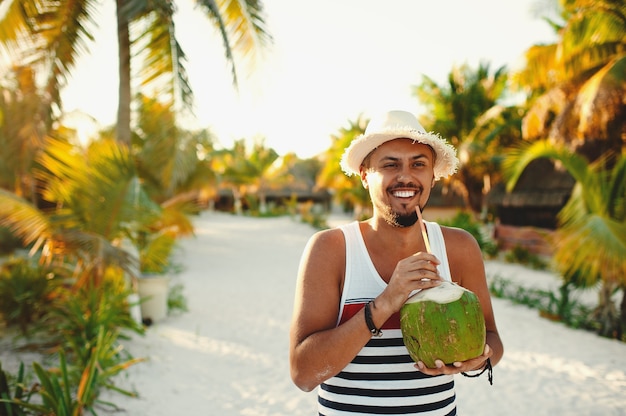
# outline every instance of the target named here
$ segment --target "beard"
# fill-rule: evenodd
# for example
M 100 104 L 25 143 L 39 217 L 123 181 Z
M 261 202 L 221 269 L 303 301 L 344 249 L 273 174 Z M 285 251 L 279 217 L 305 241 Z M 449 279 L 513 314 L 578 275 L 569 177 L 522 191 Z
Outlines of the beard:
M 412 210 L 408 212 L 402 212 L 394 211 L 391 205 L 385 205 L 381 204 L 378 208 L 382 214 L 382 218 L 391 226 L 399 228 L 405 228 L 410 227 L 416 224 L 418 220 L 418 216 L 415 210 Z M 411 184 L 404 184 L 400 185 L 396 185 L 388 189 L 388 193 L 393 192 L 394 188 L 405 187 L 413 188 L 420 196 L 423 192 L 423 187 Z
M 407 213 L 400 213 L 392 210 L 390 206 L 385 206 L 381 211 L 383 219 L 390 225 L 394 227 L 403 228 L 412 226 L 417 223 L 418 219 L 417 213 L 414 211 Z
M 385 222 L 393 227 L 402 228 L 410 227 L 416 224 L 418 219 L 417 213 L 414 209 L 407 211 L 397 211 L 392 208 L 391 204 L 387 204 L 380 200 L 374 203 L 381 216 Z M 424 187 L 411 184 L 397 184 L 387 189 L 387 193 L 391 194 L 395 188 L 413 188 L 421 196 L 424 191 Z M 424 208 L 421 206 L 420 210 Z

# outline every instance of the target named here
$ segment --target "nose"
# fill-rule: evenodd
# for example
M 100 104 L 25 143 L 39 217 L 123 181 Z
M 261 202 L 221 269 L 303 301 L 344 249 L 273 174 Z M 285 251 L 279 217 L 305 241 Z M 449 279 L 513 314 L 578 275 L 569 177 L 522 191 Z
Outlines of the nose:
M 408 174 L 404 168 L 398 172 L 397 179 L 398 182 L 403 182 L 410 181 L 410 175 Z

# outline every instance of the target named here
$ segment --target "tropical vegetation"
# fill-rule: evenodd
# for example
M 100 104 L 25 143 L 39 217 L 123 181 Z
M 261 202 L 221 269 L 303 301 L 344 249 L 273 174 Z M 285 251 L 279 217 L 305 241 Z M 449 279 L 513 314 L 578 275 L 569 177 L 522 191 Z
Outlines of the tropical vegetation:
M 546 157 L 559 161 L 576 180 L 576 185 L 569 200 L 559 215 L 559 227 L 554 237 L 555 249 L 553 260 L 557 269 L 564 276 L 564 286 L 571 284 L 578 287 L 593 287 L 600 283 L 599 302 L 595 314 L 599 325 L 598 332 L 603 335 L 619 338 L 626 329 L 626 251 L 626 152 L 622 153 L 613 163 L 608 155 L 590 164 L 584 157 L 568 151 L 562 146 L 551 144 L 546 141 L 539 141 L 523 149 L 511 159 L 516 163 L 508 169 L 512 170 L 509 185 L 512 187 L 530 161 L 537 158 Z M 619 312 L 612 298 L 619 288 L 622 292 L 621 308 Z
M 584 0 L 569 1 L 561 0 L 558 14 L 544 18 L 557 33 L 557 41 L 552 44 L 534 46 L 526 52 L 526 67 L 514 75 L 515 85 L 529 95 L 530 107 L 522 126 L 524 140 L 548 139 L 564 144 L 572 151 L 582 154 L 592 161 L 612 151 L 618 156 L 624 146 L 626 110 L 622 100 L 626 92 L 626 3 L 621 0 L 596 1 Z
M 626 262 L 626 243 L 624 229 L 624 152 L 626 148 L 626 107 L 623 100 L 626 94 L 626 1 L 560 1 L 560 14 L 547 20 L 557 32 L 558 42 L 548 45 L 538 45 L 527 50 L 527 68 L 514 76 L 518 86 L 529 92 L 529 109 L 522 123 L 522 137 L 533 145 L 511 153 L 512 175 L 509 180 L 509 190 L 513 187 L 523 170 L 533 159 L 548 158 L 559 162 L 577 181 L 569 201 L 558 215 L 559 225 L 554 242 L 556 249 L 553 260 L 557 268 L 564 276 L 564 284 L 572 283 L 585 287 L 601 282 L 599 304 L 595 313 L 599 320 L 599 334 L 621 338 L 626 332 L 626 286 L 623 279 Z M 622 298 L 620 310 L 616 310 L 612 297 L 621 290 Z
M 486 194 L 491 190 L 491 185 L 501 181 L 501 165 L 505 149 L 520 139 L 519 127 L 523 113 L 522 109 L 515 105 L 505 105 L 508 95 L 507 84 L 509 76 L 505 66 L 492 71 L 488 63 L 480 63 L 477 69 L 472 69 L 466 64 L 452 69 L 445 85 L 439 85 L 428 76 L 424 76 L 421 84 L 414 87 L 413 93 L 426 108 L 425 115 L 420 120 L 426 129 L 438 132 L 457 147 L 461 164 L 458 174 L 453 177 L 448 185 L 456 192 L 462 195 L 467 206 L 476 212 L 482 212 L 486 216 Z
M 353 211 L 356 218 L 366 218 L 371 212 L 370 201 L 368 191 L 361 186 L 361 178 L 356 175 L 352 176 L 346 176 L 340 167 L 340 161 L 345 148 L 349 145 L 352 140 L 364 132 L 368 120 L 361 116 L 356 121 L 350 121 L 348 128 L 342 127 L 336 134 L 331 137 L 332 141 L 331 147 L 321 156 L 324 163 L 323 167 L 319 173 L 317 181 L 317 186 L 332 189 L 335 193 L 335 200 L 348 211 Z
M 0 230 L 11 239 L 4 249 L 11 254 L 15 248 L 28 251 L 2 262 L 0 315 L 6 324 L 18 324 L 23 335 L 43 337 L 42 347 L 58 355 L 59 368 L 45 369 L 39 362 L 32 365 L 39 382 L 27 390 L 23 369 L 13 390 L 4 371 L 0 376 L 0 414 L 35 414 L 78 415 L 88 411 L 95 414 L 100 389 L 109 388 L 128 395 L 113 384 L 111 377 L 140 360 L 129 357 L 118 341 L 130 331 L 142 333 L 143 328 L 129 313 L 136 305 L 130 301 L 138 274 L 168 269 L 176 239 L 194 232 L 190 218 L 210 195 L 216 180 L 210 165 L 214 138 L 208 131 L 188 131 L 178 128 L 179 116 L 192 113 L 193 97 L 185 69 L 185 56 L 176 36 L 174 15 L 177 7 L 174 1 L 116 1 L 119 62 L 119 104 L 117 125 L 83 145 L 76 132 L 64 126 L 61 94 L 79 57 L 87 51 L 94 40 L 98 1 L 2 1 L 3 13 L 0 17 L 0 47 L 11 62 L 4 64 L 0 105 Z M 205 13 L 224 41 L 226 59 L 232 67 L 233 85 L 237 85 L 236 59 L 244 56 L 248 63 L 271 39 L 264 26 L 262 5 L 258 2 L 201 2 L 198 9 Z M 131 84 L 131 61 L 135 78 Z M 127 247 L 134 246 L 137 256 Z

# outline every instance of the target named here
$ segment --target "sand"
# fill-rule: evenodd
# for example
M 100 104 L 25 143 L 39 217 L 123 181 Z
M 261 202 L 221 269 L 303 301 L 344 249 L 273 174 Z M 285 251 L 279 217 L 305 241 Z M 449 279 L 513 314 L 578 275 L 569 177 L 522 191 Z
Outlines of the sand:
M 296 273 L 300 256 L 307 240 L 315 232 L 311 227 L 288 217 L 259 219 L 207 212 L 195 220 L 196 236 L 182 241 L 179 259 L 185 268 L 172 282 L 183 284 L 189 312 L 169 316 L 149 328 L 145 336 L 136 336 L 123 344 L 136 357 L 147 357 L 148 361 L 130 368 L 117 382 L 122 387 L 135 390 L 139 396 L 131 398 L 105 392 L 101 397 L 116 403 L 120 409 L 115 414 L 163 416 L 168 415 L 316 415 L 316 394 L 299 391 L 290 381 L 288 361 L 288 332 L 291 316 Z M 496 320 L 505 346 L 505 356 L 494 370 L 494 385 L 490 386 L 485 376 L 474 379 L 458 377 L 458 410 L 460 415 L 626 415 L 626 344 L 599 337 L 589 332 L 571 329 L 540 317 L 537 311 L 502 299 L 493 299 Z M 523 267 L 495 262 L 486 262 L 487 275 L 496 275 L 534 286 L 556 287 L 558 280 L 550 273 L 531 271 Z

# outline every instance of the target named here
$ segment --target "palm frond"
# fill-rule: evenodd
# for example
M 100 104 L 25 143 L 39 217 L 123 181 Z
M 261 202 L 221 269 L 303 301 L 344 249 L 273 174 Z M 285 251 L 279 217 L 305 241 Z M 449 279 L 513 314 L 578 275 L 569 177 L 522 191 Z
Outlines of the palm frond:
M 562 146 L 553 144 L 547 140 L 541 140 L 528 145 L 519 146 L 511 150 L 508 155 L 503 164 L 505 174 L 508 178 L 507 183 L 507 190 L 511 192 L 524 170 L 529 164 L 532 161 L 539 158 L 549 158 L 559 160 L 569 172 L 577 181 L 585 181 L 588 169 L 588 164 L 583 157 L 570 152 Z
M 240 52 L 242 56 L 248 58 L 250 68 L 256 64 L 256 55 L 263 47 L 272 42 L 272 38 L 267 29 L 262 14 L 263 7 L 261 2 L 257 0 L 198 0 L 197 4 L 214 24 L 222 37 L 225 55 L 230 66 L 234 85 L 238 86 L 237 73 L 235 63 L 235 51 Z
M 622 284 L 626 283 L 626 230 L 626 223 L 613 220 L 613 219 L 594 214 L 578 215 L 578 220 L 569 220 L 556 234 L 557 248 L 554 254 L 554 260 L 565 276 L 577 275 L 586 281 L 589 286 L 601 280 L 609 280 L 620 279 Z
M 102 276 L 106 268 L 111 266 L 118 267 L 130 275 L 134 275 L 137 269 L 138 259 L 133 257 L 133 255 L 122 248 L 118 247 L 103 236 L 93 232 L 78 230 L 61 230 L 59 233 L 55 234 L 54 239 L 57 249 L 54 255 L 55 262 L 65 258 L 71 261 L 78 260 L 77 274 L 85 279 L 88 279 L 95 274 Z
M 133 49 L 137 51 L 135 56 L 140 59 L 141 67 L 139 71 L 140 85 L 152 91 L 160 91 L 160 98 L 163 99 L 165 91 L 165 101 L 172 103 L 179 96 L 188 110 L 193 110 L 193 95 L 185 65 L 186 56 L 176 37 L 175 25 L 173 17 L 175 11 L 171 2 L 157 2 L 157 6 L 152 6 L 141 11 L 142 15 L 133 22 L 134 32 L 139 33 L 133 40 Z
M 16 64 L 36 66 L 44 81 L 45 96 L 48 103 L 61 107 L 60 91 L 65 86 L 69 75 L 75 66 L 78 57 L 88 52 L 89 43 L 93 40 L 92 32 L 96 25 L 96 0 L 73 1 L 63 0 L 56 1 L 48 0 L 25 0 L 11 2 L 6 13 L 0 22 L 0 44 Z
M 6 190 L 0 189 L 0 226 L 7 227 L 19 238 L 27 245 L 37 241 L 44 241 L 50 239 L 53 233 L 48 217 L 36 207 L 29 202 Z

